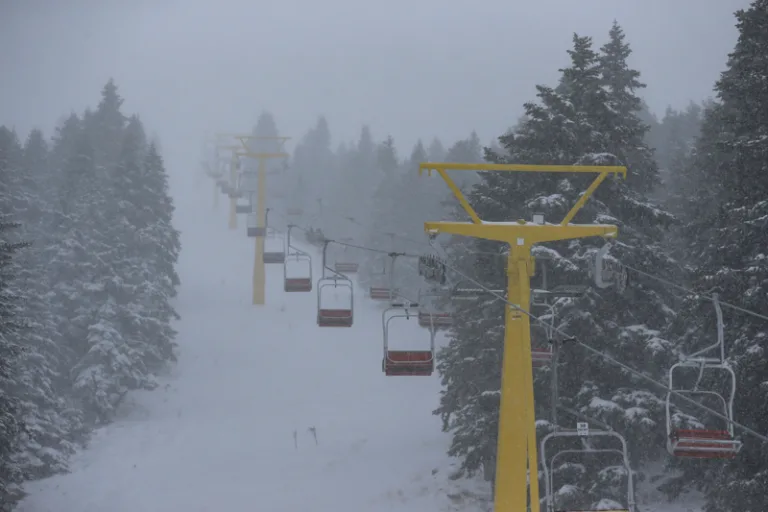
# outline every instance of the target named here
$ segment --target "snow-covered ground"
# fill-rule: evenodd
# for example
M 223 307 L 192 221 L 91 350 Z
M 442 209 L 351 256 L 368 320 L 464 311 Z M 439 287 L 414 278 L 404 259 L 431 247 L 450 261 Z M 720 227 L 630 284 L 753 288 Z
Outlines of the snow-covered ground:
M 319 328 L 316 324 L 317 293 L 284 293 L 281 265 L 268 266 L 267 305 L 259 307 L 250 304 L 254 242 L 246 237 L 242 217 L 237 231 L 227 230 L 226 204 L 213 213 L 207 187 L 180 205 L 179 223 L 184 235 L 180 270 L 182 281 L 177 307 L 183 319 L 177 325 L 181 359 L 157 391 L 133 393 L 116 422 L 96 432 L 90 446 L 73 459 L 71 473 L 27 484 L 28 495 L 18 512 L 297 512 L 381 511 L 422 512 L 487 510 L 488 485 L 478 480 L 450 480 L 454 462 L 445 454 L 450 437 L 440 432 L 440 420 L 430 413 L 438 403 L 439 377 L 385 377 L 381 371 L 382 347 L 381 306 L 367 299 L 363 290 L 356 290 L 354 327 L 348 328 Z M 412 319 L 392 328 L 397 348 L 429 346 L 429 335 Z M 643 507 L 644 511 L 685 512 L 699 508 Z M 315 280 L 320 274 L 319 257 L 305 246 L 313 256 Z

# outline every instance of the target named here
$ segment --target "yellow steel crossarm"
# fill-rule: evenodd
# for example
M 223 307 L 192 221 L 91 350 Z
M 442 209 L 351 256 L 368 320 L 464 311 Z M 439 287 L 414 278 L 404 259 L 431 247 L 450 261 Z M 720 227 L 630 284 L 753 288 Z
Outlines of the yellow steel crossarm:
M 598 173 L 597 177 L 582 195 L 560 223 L 564 226 L 570 223 L 601 183 L 610 175 L 626 177 L 627 168 L 623 166 L 558 165 L 510 164 L 475 164 L 439 162 L 435 163 L 428 162 L 419 164 L 419 173 L 422 174 L 425 170 L 429 176 L 433 170 L 437 171 L 452 191 L 461 205 L 476 225 L 482 221 L 447 173 L 447 170 L 475 171 L 537 172 L 582 173 Z
M 432 234 L 446 233 L 470 237 L 474 237 L 504 242 L 514 245 L 530 245 L 540 243 L 597 236 L 609 238 L 615 238 L 619 232 L 617 226 L 597 224 L 570 224 L 565 226 L 560 224 L 546 224 L 542 225 L 529 222 L 516 222 L 504 223 L 482 222 L 478 224 L 466 222 L 455 222 L 441 221 L 439 222 L 425 222 L 425 231 Z M 518 243 L 522 239 L 524 243 Z
M 235 153 L 238 156 L 242 156 L 251 158 L 262 159 L 281 158 L 285 158 L 289 157 L 289 154 L 284 152 L 272 153 L 267 152 L 265 153 L 256 153 L 248 151 L 240 151 Z

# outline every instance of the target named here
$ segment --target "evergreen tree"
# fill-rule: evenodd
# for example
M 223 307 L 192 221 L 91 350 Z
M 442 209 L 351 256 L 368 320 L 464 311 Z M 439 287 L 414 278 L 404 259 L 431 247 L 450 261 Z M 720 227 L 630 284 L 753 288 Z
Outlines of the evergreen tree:
M 739 38 L 716 87 L 720 103 L 708 109 L 704 117 L 702 132 L 688 167 L 690 179 L 685 215 L 686 223 L 679 233 L 692 269 L 692 286 L 702 293 L 719 292 L 721 299 L 746 309 L 763 313 L 768 310 L 768 266 L 765 256 L 768 210 L 768 124 L 765 112 L 768 104 L 768 0 L 754 0 L 749 7 L 736 13 Z M 738 386 L 734 408 L 735 420 L 761 432 L 768 417 L 768 393 L 764 384 L 768 370 L 765 354 L 768 349 L 768 325 L 765 321 L 730 310 L 725 310 L 725 335 L 727 356 L 737 375 Z M 744 435 L 744 448 L 736 459 L 729 463 L 701 464 L 681 462 L 688 477 L 692 477 L 708 496 L 707 512 L 754 511 L 765 510 L 768 504 L 765 490 L 768 486 L 768 460 L 763 442 Z M 714 316 L 711 306 L 692 299 L 680 318 L 681 348 L 685 354 L 708 345 L 715 332 Z M 717 392 L 725 392 L 718 381 L 709 381 Z M 697 419 L 707 421 L 699 410 Z
M 377 146 L 376 153 L 376 160 L 377 166 L 381 172 L 383 172 L 385 179 L 390 179 L 394 176 L 394 172 L 399 165 L 399 160 L 396 149 L 394 145 L 394 139 L 389 135 L 384 141 Z
M 441 142 L 438 138 L 434 138 L 429 145 L 427 149 L 428 160 L 432 162 L 440 162 L 445 160 L 446 152 L 445 148 Z
M 18 224 L 11 222 L 8 215 L 2 214 L 0 221 L 0 430 L 1 434 L 0 439 L 0 511 L 9 512 L 14 502 L 22 496 L 18 484 L 22 481 L 23 473 L 16 454 L 22 450 L 21 441 L 25 428 L 21 420 L 19 400 L 13 394 L 19 387 L 17 370 L 18 358 L 22 351 L 21 346 L 11 340 L 22 325 L 18 316 L 18 310 L 20 299 L 18 291 L 13 282 L 12 261 L 13 255 L 27 244 L 20 242 L 12 242 L 7 240 L 8 231 L 18 227 Z
M 67 388 L 61 372 L 64 368 L 60 349 L 57 345 L 56 324 L 48 301 L 50 290 L 42 248 L 51 241 L 45 230 L 46 219 L 50 218 L 50 202 L 46 199 L 52 195 L 51 176 L 47 166 L 48 156 L 47 144 L 40 131 L 32 130 L 24 146 L 17 187 L 12 195 L 16 200 L 16 216 L 24 221 L 22 236 L 33 243 L 29 250 L 23 252 L 17 260 L 17 279 L 25 285 L 20 289 L 21 313 L 27 324 L 25 329 L 19 333 L 17 342 L 25 347 L 18 362 L 19 384 L 16 394 L 19 399 L 19 409 L 27 428 L 21 439 L 22 447 L 18 457 L 27 477 L 40 478 L 67 469 L 67 458 L 74 450 L 73 440 L 81 434 L 80 416 L 61 391 Z
M 120 149 L 123 129 L 126 123 L 126 118 L 120 109 L 124 101 L 118 92 L 118 88 L 111 78 L 103 88 L 101 93 L 102 97 L 94 113 L 86 112 L 85 121 L 95 151 L 96 165 L 105 169 L 111 168 L 117 161 Z

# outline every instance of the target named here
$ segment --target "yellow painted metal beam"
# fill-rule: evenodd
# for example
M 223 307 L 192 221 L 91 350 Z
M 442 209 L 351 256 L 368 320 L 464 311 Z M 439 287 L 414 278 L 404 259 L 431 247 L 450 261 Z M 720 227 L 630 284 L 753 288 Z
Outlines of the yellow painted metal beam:
M 433 170 L 454 170 L 477 171 L 477 172 L 488 171 L 527 172 L 537 172 L 586 173 L 600 173 L 604 172 L 616 174 L 626 177 L 626 167 L 622 166 L 575 165 L 549 165 L 527 164 L 489 164 L 485 163 L 481 164 L 438 162 L 427 162 L 419 164 L 419 169 L 420 175 L 425 169 L 428 173 Z
M 266 171 L 267 161 L 271 159 L 290 157 L 287 152 L 251 152 L 247 146 L 246 140 L 278 141 L 281 145 L 291 137 L 263 137 L 247 135 L 233 135 L 241 144 L 234 153 L 234 157 L 243 157 L 254 158 L 258 160 L 257 180 L 257 194 L 256 203 L 257 225 L 262 233 L 266 233 Z M 265 240 L 263 236 L 257 236 L 255 240 L 255 249 L 252 288 L 252 305 L 264 305 L 266 301 L 265 293 L 266 283 L 266 275 L 263 257 Z
M 576 214 L 606 177 L 611 174 L 626 176 L 626 168 L 611 166 L 550 166 L 514 164 L 421 163 L 418 172 L 436 170 L 452 191 L 473 222 L 425 222 L 425 231 L 432 235 L 447 233 L 504 242 L 510 246 L 507 264 L 507 300 L 521 308 L 507 307 L 505 313 L 505 333 L 503 359 L 494 506 L 495 512 L 539 512 L 538 458 L 535 425 L 532 366 L 530 339 L 530 318 L 521 311 L 530 311 L 530 278 L 534 273 L 534 259 L 531 254 L 533 244 L 597 236 L 616 238 L 619 229 L 613 225 L 589 224 L 569 224 Z M 597 177 L 559 224 L 539 224 L 522 220 L 511 222 L 483 222 L 447 174 L 448 170 L 546 172 L 598 173 Z
M 597 236 L 609 238 L 616 238 L 619 229 L 613 225 L 591 224 L 571 224 L 564 226 L 560 224 L 538 224 L 526 222 L 495 223 L 485 222 L 478 224 L 463 222 L 438 221 L 440 222 L 424 222 L 425 231 L 432 234 L 447 233 L 463 236 L 480 238 L 504 242 L 514 245 L 524 245 Z

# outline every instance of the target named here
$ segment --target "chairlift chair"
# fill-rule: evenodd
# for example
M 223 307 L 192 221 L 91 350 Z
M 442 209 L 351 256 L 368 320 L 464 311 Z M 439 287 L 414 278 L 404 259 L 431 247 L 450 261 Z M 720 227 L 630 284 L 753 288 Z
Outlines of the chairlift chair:
M 727 420 L 725 428 L 715 428 L 709 425 L 698 428 L 679 428 L 671 404 L 673 393 L 667 392 L 666 401 L 667 448 L 670 454 L 680 457 L 710 459 L 719 459 L 734 458 L 742 448 L 741 440 L 735 439 L 733 420 L 733 406 L 736 390 L 736 374 L 725 359 L 723 316 L 717 294 L 712 299 L 715 309 L 717 321 L 717 342 L 688 356 L 682 356 L 681 361 L 670 367 L 668 385 L 669 389 L 681 395 L 692 397 L 696 396 L 714 398 L 722 408 L 718 410 Z M 729 382 L 727 395 L 712 390 L 698 389 L 703 377 L 716 372 L 725 372 Z M 678 381 L 685 369 L 698 369 L 698 377 L 692 390 L 678 387 Z M 707 357 L 708 352 L 715 355 Z
M 342 273 L 356 273 L 359 267 L 358 263 L 350 262 L 337 262 L 333 265 L 336 271 Z
M 252 212 L 252 206 L 250 202 L 248 201 L 244 202 L 242 201 L 238 201 L 235 206 L 235 210 L 236 214 L 248 214 Z
M 549 365 L 553 359 L 553 343 L 555 316 L 555 308 L 551 305 L 547 304 L 547 313 L 538 316 L 538 321 L 531 323 L 532 328 L 540 329 L 545 336 L 546 341 L 544 344 L 535 342 L 533 336 L 531 338 L 531 350 L 532 364 L 533 368 L 541 368 Z
M 334 265 L 335 271 L 341 273 L 358 273 L 359 264 L 355 262 L 349 261 L 343 261 L 339 262 L 337 261 Z M 343 250 L 343 254 L 347 255 L 349 247 L 344 246 Z M 349 241 L 352 239 L 345 239 L 345 241 Z
M 626 508 L 613 509 L 609 511 L 601 510 L 599 512 L 635 512 L 635 505 L 633 475 L 630 465 L 626 441 L 619 433 L 611 430 L 593 430 L 589 428 L 587 423 L 580 423 L 577 430 L 568 430 L 558 429 L 544 436 L 540 444 L 540 462 L 543 472 L 545 488 L 545 502 L 546 512 L 568 512 L 557 508 L 555 501 L 554 482 L 555 465 L 559 458 L 565 455 L 583 454 L 614 454 L 619 456 L 623 467 L 627 475 Z M 603 448 L 598 449 L 592 448 L 590 443 L 583 443 L 582 449 L 574 449 L 558 450 L 548 462 L 546 449 L 549 443 L 555 440 L 565 438 L 576 438 L 587 439 L 596 437 L 605 438 L 612 438 L 618 440 L 620 444 L 620 448 L 607 449 Z M 570 512 L 598 512 L 588 509 Z
M 390 322 L 396 318 L 410 319 L 418 316 L 408 310 L 412 307 L 418 307 L 417 303 L 408 304 L 396 303 L 382 312 L 383 340 L 383 351 L 382 370 L 386 376 L 431 376 L 434 370 L 435 352 L 435 329 L 430 329 L 430 344 L 428 350 L 390 350 L 389 345 L 389 330 Z
M 611 258 L 607 258 L 610 245 L 605 243 L 596 253 L 591 271 L 596 287 L 603 289 L 613 287 L 620 293 L 623 293 L 629 285 L 629 276 L 626 267 L 622 265 L 616 260 Z
M 297 249 L 291 253 L 289 245 L 289 253 L 286 257 L 284 264 L 284 292 L 311 292 L 313 283 L 312 276 L 312 263 L 310 255 Z M 300 269 L 300 274 L 296 275 L 288 271 L 293 267 Z
M 388 283 L 384 286 L 369 286 L 369 295 L 371 299 L 379 301 L 388 301 L 393 302 L 395 298 L 399 296 L 400 290 L 396 288 L 393 288 L 394 282 L 394 263 L 397 256 L 395 253 L 390 255 L 390 268 L 389 275 L 387 278 Z M 386 268 L 387 264 L 383 264 L 380 272 L 373 270 L 372 275 L 374 278 L 388 275 Z M 376 281 L 381 282 L 377 279 L 373 279 Z
M 246 228 L 248 237 L 264 237 L 266 234 L 266 227 L 258 227 L 258 217 L 257 213 L 249 213 L 246 220 Z
M 320 327 L 351 327 L 353 323 L 354 293 L 352 281 L 344 276 L 335 275 L 321 278 L 317 282 L 318 300 L 318 307 L 317 322 Z M 340 291 L 348 297 L 346 303 L 343 307 L 333 306 L 331 307 L 326 305 L 323 300 L 323 290 Z
M 345 276 L 331 269 L 327 265 L 327 248 L 330 241 L 325 239 L 323 243 L 322 262 L 323 276 L 318 280 L 317 287 L 317 296 L 318 300 L 317 311 L 317 322 L 319 327 L 350 327 L 353 325 L 354 299 L 354 289 L 352 281 Z M 343 301 L 342 307 L 334 305 L 329 307 L 327 302 L 323 300 L 324 290 L 328 293 L 331 290 L 337 293 L 340 292 L 347 299 Z M 332 275 L 326 275 L 326 271 L 332 272 Z
M 272 229 L 268 229 L 264 244 L 263 260 L 265 264 L 284 264 L 285 258 L 284 240 L 278 235 L 276 231 Z M 268 250 L 266 242 L 270 240 L 274 242 L 279 242 L 280 249 L 275 248 Z
M 421 327 L 430 328 L 446 328 L 453 325 L 453 316 L 450 312 L 438 311 L 432 302 L 433 299 L 441 297 L 439 293 L 429 292 L 422 293 L 422 289 L 418 291 L 419 295 L 418 299 L 419 303 L 418 318 L 418 322 Z

